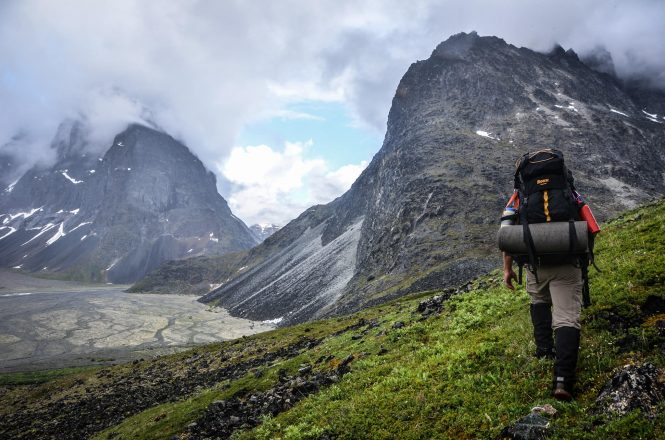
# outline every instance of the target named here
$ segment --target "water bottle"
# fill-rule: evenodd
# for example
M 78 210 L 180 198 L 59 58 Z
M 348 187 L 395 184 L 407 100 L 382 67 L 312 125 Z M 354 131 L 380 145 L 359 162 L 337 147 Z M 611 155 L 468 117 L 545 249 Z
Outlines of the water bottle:
M 501 227 L 513 225 L 515 224 L 516 216 L 517 218 L 517 213 L 516 209 L 511 206 L 506 206 L 508 207 L 505 207 L 501 217 Z
M 600 228 L 590 208 L 584 201 L 581 195 L 577 191 L 573 191 L 573 196 L 578 206 L 580 216 L 582 220 L 587 222 L 588 232 L 595 235 L 600 232 Z
M 590 208 L 586 203 L 580 209 L 579 213 L 582 220 L 586 221 L 589 233 L 594 234 L 594 235 L 600 232 L 600 228 Z

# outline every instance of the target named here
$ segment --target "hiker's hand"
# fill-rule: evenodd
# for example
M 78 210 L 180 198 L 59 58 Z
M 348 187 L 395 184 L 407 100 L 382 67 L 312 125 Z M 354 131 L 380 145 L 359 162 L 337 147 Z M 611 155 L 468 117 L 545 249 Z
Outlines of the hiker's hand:
M 511 268 L 507 269 L 504 269 L 504 273 L 503 280 L 506 287 L 511 290 L 514 290 L 515 288 L 512 283 L 514 281 L 512 280 L 517 281 L 517 277 L 515 273 Z

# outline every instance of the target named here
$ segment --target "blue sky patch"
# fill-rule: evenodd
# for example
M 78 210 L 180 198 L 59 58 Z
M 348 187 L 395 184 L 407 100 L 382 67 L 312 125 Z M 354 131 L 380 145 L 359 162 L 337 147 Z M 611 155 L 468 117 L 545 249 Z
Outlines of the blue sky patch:
M 375 153 L 380 149 L 383 135 L 356 125 L 341 102 L 306 102 L 291 105 L 281 114 L 268 119 L 259 120 L 246 125 L 236 140 L 236 145 L 243 146 L 264 144 L 281 151 L 285 142 L 305 142 L 311 138 L 314 145 L 305 152 L 306 158 L 323 158 L 333 170 L 350 163 L 357 164 L 364 160 L 369 162 Z

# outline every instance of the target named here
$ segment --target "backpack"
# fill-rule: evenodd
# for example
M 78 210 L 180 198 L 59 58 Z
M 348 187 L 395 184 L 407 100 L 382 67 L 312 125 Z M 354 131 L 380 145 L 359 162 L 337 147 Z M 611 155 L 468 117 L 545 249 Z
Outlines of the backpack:
M 589 306 L 588 266 L 591 261 L 593 265 L 593 234 L 588 233 L 588 251 L 583 254 L 577 254 L 572 251 L 576 248 L 577 235 L 574 229 L 574 222 L 581 220 L 579 210 L 581 201 L 576 193 L 572 173 L 566 168 L 562 151 L 554 149 L 542 149 L 522 156 L 517 162 L 514 178 L 515 189 L 519 198 L 518 220 L 523 228 L 523 235 L 528 254 L 513 257 L 519 266 L 519 281 L 521 285 L 523 265 L 528 264 L 538 283 L 537 268 L 539 264 L 560 264 L 568 262 L 580 264 L 584 281 L 583 294 L 584 305 Z M 537 255 L 528 224 L 549 222 L 569 222 L 568 236 L 560 239 L 569 241 L 568 253 L 559 255 Z
M 516 164 L 515 179 L 515 189 L 519 191 L 520 201 L 520 220 L 525 220 L 529 223 L 537 223 L 571 221 L 576 221 L 580 220 L 574 194 L 574 180 L 571 172 L 566 168 L 562 152 L 552 149 L 546 149 L 523 155 Z

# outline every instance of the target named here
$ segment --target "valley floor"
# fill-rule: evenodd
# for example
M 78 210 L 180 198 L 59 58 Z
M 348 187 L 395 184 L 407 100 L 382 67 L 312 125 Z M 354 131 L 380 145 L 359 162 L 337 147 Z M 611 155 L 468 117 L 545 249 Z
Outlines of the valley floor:
M 114 363 L 176 352 L 199 344 L 231 339 L 272 329 L 273 325 L 231 317 L 224 309 L 203 305 L 190 296 L 147 294 L 140 295 L 122 292 L 123 287 L 111 286 L 85 286 L 63 283 L 49 284 L 50 291 L 45 289 L 44 280 L 34 279 L 26 283 L 27 277 L 21 276 L 20 285 L 14 284 L 15 290 L 4 289 L 0 293 L 0 372 L 33 370 Z M 27 291 L 26 287 L 38 288 L 43 291 Z
M 121 288 L 126 288 L 129 286 L 106 284 L 98 284 L 69 281 L 33 276 L 14 270 L 4 268 L 0 268 L 0 297 L 14 293 L 37 292 L 68 292 L 87 290 L 107 290 L 105 289 L 117 290 Z

